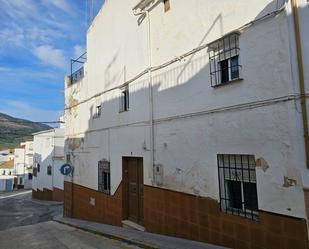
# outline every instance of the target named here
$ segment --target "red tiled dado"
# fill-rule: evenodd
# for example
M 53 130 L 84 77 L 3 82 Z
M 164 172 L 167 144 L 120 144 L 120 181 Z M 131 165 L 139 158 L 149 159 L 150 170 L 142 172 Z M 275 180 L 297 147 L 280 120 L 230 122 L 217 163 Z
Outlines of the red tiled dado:
M 254 221 L 237 216 L 220 213 L 219 203 L 215 200 L 208 198 L 204 198 L 182 193 L 144 185 L 144 225 L 147 231 L 174 236 L 216 244 L 238 249 L 244 248 L 269 249 L 295 249 L 290 245 L 295 245 L 295 248 L 307 249 L 307 229 L 305 220 L 269 213 L 259 212 L 259 221 Z M 77 185 L 73 185 L 73 192 L 71 183 L 65 182 L 64 197 L 65 195 L 64 210 L 65 215 L 88 220 L 120 226 L 124 213 L 122 188 L 120 183 L 115 195 L 111 196 Z M 90 197 L 95 197 L 95 205 L 90 204 Z M 71 201 L 73 196 L 73 206 Z

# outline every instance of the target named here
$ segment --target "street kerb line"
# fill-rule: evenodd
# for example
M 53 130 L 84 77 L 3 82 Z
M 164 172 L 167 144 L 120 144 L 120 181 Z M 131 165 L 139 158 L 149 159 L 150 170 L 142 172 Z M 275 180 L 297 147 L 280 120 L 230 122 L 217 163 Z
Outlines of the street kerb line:
M 21 192 L 23 193 L 18 193 L 6 196 L 0 196 L 0 200 L 3 199 L 5 199 L 17 196 L 27 194 L 32 192 L 32 190 L 28 190 L 30 191 Z

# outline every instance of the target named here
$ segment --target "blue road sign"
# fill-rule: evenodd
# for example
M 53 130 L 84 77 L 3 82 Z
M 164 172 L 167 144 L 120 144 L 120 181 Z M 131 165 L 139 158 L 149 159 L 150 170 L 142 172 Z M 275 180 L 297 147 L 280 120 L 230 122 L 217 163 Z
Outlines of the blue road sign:
M 70 175 L 68 174 L 72 173 L 73 169 L 73 166 L 69 164 L 65 164 L 61 166 L 60 170 L 61 174 L 66 175 Z

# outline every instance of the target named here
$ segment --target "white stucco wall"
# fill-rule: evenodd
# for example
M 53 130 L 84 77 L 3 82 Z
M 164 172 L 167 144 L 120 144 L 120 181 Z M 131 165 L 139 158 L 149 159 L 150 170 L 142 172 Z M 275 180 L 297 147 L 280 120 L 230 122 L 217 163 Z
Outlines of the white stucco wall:
M 14 157 L 14 171 L 16 175 L 23 175 L 25 172 L 25 149 L 23 148 L 15 148 Z
M 152 77 L 153 87 L 155 150 L 155 164 L 161 164 L 163 168 L 163 187 L 219 200 L 217 154 L 247 154 L 254 155 L 256 159 L 263 158 L 270 167 L 265 171 L 257 167 L 258 209 L 297 217 L 306 218 L 304 205 L 303 184 L 308 177 L 301 172 L 305 170 L 302 135 L 300 125 L 301 119 L 297 108 L 298 102 L 294 100 L 297 89 L 294 80 L 294 69 L 290 65 L 296 62 L 291 39 L 288 35 L 291 30 L 289 12 L 284 11 L 277 16 L 255 24 L 242 30 L 240 37 L 240 56 L 242 67 L 242 81 L 217 88 L 210 87 L 209 64 L 207 48 L 154 72 Z M 66 88 L 66 107 L 74 106 L 65 112 L 66 130 L 66 153 L 71 153 L 71 161 L 75 167 L 74 182 L 81 185 L 97 190 L 97 165 L 99 160 L 106 159 L 111 162 L 111 170 L 112 194 L 117 190 L 122 178 L 122 156 L 144 157 L 144 182 L 149 185 L 153 184 L 150 148 L 149 95 L 147 74 L 129 84 L 130 108 L 128 112 L 119 113 L 119 98 L 121 91 L 117 87 L 149 67 L 148 56 L 148 26 L 147 19 L 138 24 L 138 17 L 134 16 L 131 9 L 137 1 L 107 1 L 89 29 L 87 39 L 88 60 L 85 66 L 85 77 L 79 82 Z M 199 46 L 207 44 L 238 28 L 271 12 L 281 5 L 282 1 L 261 0 L 247 1 L 221 1 L 220 3 L 208 0 L 176 0 L 171 2 L 171 10 L 164 14 L 162 2 L 150 12 L 152 66 L 158 66 Z M 100 118 L 93 118 L 97 103 L 102 103 L 102 114 Z M 286 186 L 284 178 L 297 181 L 295 186 Z
M 55 187 L 63 190 L 63 176 L 60 174 L 59 169 L 63 164 L 63 158 L 64 136 L 64 130 L 57 128 L 51 130 L 34 134 L 34 166 L 37 167 L 37 164 L 40 164 L 40 172 L 37 172 L 37 177 L 33 176 L 33 189 L 36 190 L 38 189 L 42 191 L 45 188 L 51 190 Z M 52 166 L 52 174 L 50 175 L 47 174 L 47 168 L 49 165 Z

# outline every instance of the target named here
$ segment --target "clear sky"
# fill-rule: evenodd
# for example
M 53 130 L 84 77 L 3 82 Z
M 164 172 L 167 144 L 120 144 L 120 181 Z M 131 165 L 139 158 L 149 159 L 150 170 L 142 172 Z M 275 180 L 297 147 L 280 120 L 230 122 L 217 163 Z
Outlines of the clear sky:
M 56 121 L 63 109 L 63 96 L 64 76 L 70 72 L 70 59 L 78 57 L 85 49 L 86 34 L 87 26 L 87 18 L 91 12 L 89 8 L 91 0 L 0 0 L 0 112 L 2 112 L 16 117 L 28 119 L 35 121 Z M 93 0 L 93 14 L 95 15 L 100 8 L 104 0 Z M 86 2 L 88 2 L 88 11 L 86 11 Z

